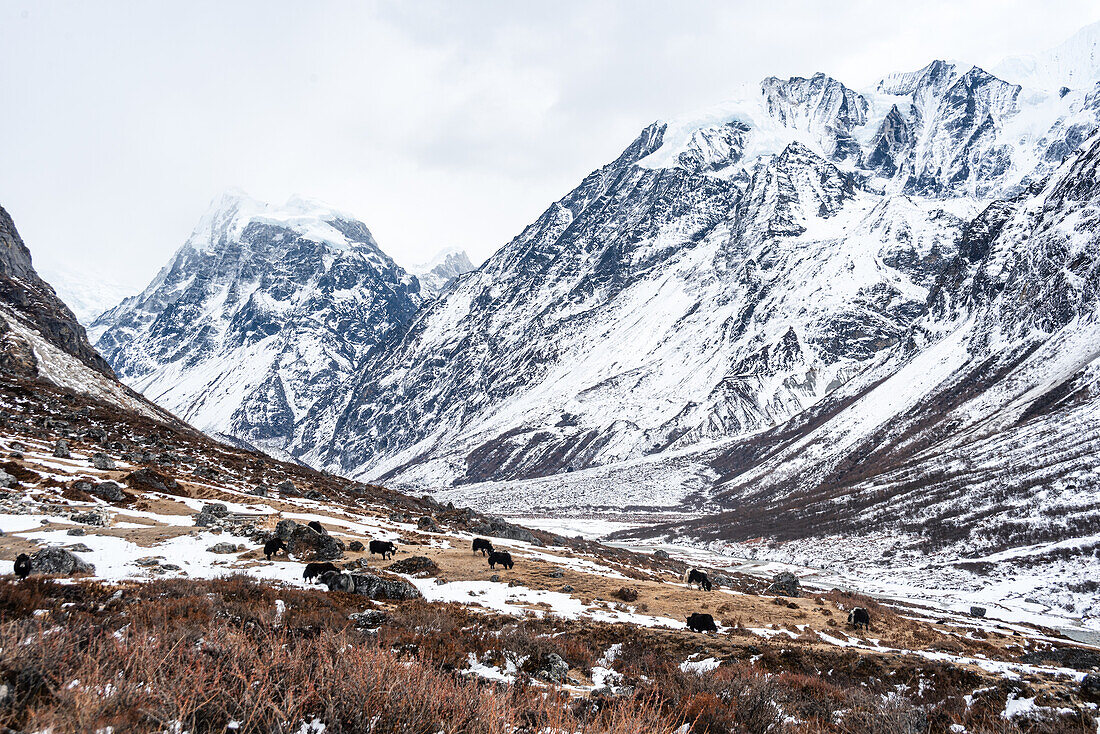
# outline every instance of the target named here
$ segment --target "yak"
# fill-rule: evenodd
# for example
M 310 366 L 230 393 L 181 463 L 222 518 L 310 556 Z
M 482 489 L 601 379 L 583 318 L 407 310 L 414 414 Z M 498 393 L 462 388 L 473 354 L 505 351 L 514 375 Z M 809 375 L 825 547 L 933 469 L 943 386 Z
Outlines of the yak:
M 697 584 L 701 590 L 712 591 L 712 584 L 707 574 L 700 570 L 692 568 L 685 575 L 684 580 L 688 585 Z
M 694 632 L 702 633 L 703 632 L 717 632 L 717 627 L 711 614 L 701 613 L 693 613 L 687 619 L 687 627 Z
M 515 565 L 509 552 L 501 551 L 494 551 L 489 553 L 488 558 L 488 563 L 491 569 L 495 569 L 495 565 L 499 563 L 503 567 L 510 570 Z
M 848 620 L 848 624 L 857 630 L 861 627 L 865 629 L 869 629 L 871 622 L 870 614 L 864 607 L 856 607 L 849 611 Z
M 312 529 L 319 534 L 326 534 L 326 530 L 318 521 L 314 520 L 306 524 Z
M 279 552 L 287 550 L 285 542 L 280 538 L 273 538 L 265 543 L 263 551 L 268 561 Z
M 315 579 L 330 571 L 335 572 L 339 572 L 336 566 L 330 562 L 311 562 L 306 565 L 303 575 L 303 579 L 307 582 L 311 582 Z
M 369 546 L 370 555 L 381 554 L 384 560 L 395 555 L 397 548 L 393 542 L 387 541 L 371 540 Z
M 19 554 L 14 563 L 14 572 L 17 577 L 21 579 L 25 579 L 30 574 L 32 569 L 30 557 L 25 553 Z
M 475 554 L 481 552 L 486 555 L 491 554 L 494 550 L 492 543 L 488 539 L 480 538 L 473 539 L 472 549 Z

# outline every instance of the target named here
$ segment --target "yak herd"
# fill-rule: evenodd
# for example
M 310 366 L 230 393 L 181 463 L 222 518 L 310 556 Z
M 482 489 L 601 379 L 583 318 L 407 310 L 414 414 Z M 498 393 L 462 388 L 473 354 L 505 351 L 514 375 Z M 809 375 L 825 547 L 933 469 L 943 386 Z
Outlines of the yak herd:
M 495 569 L 497 565 L 509 570 L 514 567 L 514 561 L 508 551 L 497 551 L 487 538 L 475 538 L 472 544 L 473 553 L 485 555 L 490 569 Z M 311 562 L 304 567 L 303 578 L 307 583 L 320 582 L 333 587 L 332 582 L 341 575 L 340 569 L 331 562 Z M 686 618 L 686 627 L 696 633 L 718 632 L 718 626 L 711 614 L 696 612 Z M 707 573 L 699 569 L 691 568 L 685 572 L 683 580 L 686 585 L 708 592 L 712 590 L 713 585 Z M 856 629 L 870 629 L 871 620 L 869 612 L 864 607 L 855 607 L 848 612 L 848 625 Z M 397 553 L 397 547 L 392 541 L 372 540 L 369 544 L 370 556 L 381 555 L 384 560 L 391 558 Z M 20 553 L 14 563 L 14 573 L 21 580 L 26 578 L 32 571 L 31 558 L 25 553 Z M 280 552 L 287 553 L 287 546 L 283 539 L 275 538 L 264 543 L 263 552 L 269 561 Z M 326 532 L 320 524 L 314 520 L 308 525 L 319 533 Z

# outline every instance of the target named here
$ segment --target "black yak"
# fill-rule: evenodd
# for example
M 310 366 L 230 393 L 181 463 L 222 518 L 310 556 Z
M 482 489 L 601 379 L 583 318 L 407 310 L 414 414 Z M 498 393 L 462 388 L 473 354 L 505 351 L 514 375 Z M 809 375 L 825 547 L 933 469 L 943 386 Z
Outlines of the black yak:
M 275 538 L 266 542 L 264 546 L 263 551 L 268 561 L 280 551 L 286 551 L 286 545 L 282 538 Z
M 868 611 L 862 607 L 856 607 L 849 611 L 848 620 L 848 624 L 857 630 L 861 627 L 865 629 L 869 629 L 871 623 L 871 619 Z
M 30 573 L 32 569 L 30 557 L 25 553 L 19 554 L 14 563 L 14 572 L 17 577 L 24 580 Z
M 512 558 L 508 552 L 502 551 L 494 551 L 488 554 L 488 563 L 491 569 L 495 569 L 495 565 L 498 564 L 507 569 L 512 569 L 514 565 Z
M 685 575 L 684 580 L 688 585 L 697 584 L 701 590 L 712 591 L 712 585 L 708 575 L 703 571 L 692 568 Z
M 494 549 L 492 543 L 487 539 L 481 538 L 477 538 L 473 540 L 472 548 L 474 553 L 482 552 L 486 555 L 492 553 Z
M 339 572 L 336 566 L 330 562 L 312 562 L 307 564 L 303 574 L 303 579 L 307 582 L 311 582 L 315 579 L 330 571 L 335 572 Z
M 370 555 L 381 554 L 384 560 L 395 555 L 397 548 L 393 542 L 387 541 L 371 540 L 369 546 Z
M 717 632 L 717 627 L 711 614 L 699 613 L 693 613 L 687 619 L 687 627 L 694 632 Z
M 326 530 L 324 528 L 318 521 L 314 520 L 307 523 L 308 526 L 319 534 L 326 534 Z

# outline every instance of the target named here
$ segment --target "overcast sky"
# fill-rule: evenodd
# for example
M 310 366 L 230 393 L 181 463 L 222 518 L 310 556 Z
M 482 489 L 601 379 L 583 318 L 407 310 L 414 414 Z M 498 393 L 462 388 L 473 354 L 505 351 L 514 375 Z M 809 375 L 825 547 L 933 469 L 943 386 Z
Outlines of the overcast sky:
M 823 71 L 858 89 L 892 71 L 916 69 L 937 57 L 991 66 L 1006 55 L 1044 50 L 1100 17 L 1096 0 L 1055 2 L 689 2 L 356 2 L 57 2 L 1 0 L 0 7 L 0 204 L 9 210 L 46 278 L 62 270 L 140 289 L 182 243 L 214 196 L 234 185 L 258 198 L 281 202 L 294 193 L 320 198 L 363 219 L 390 255 L 403 265 L 428 259 L 442 247 L 461 246 L 477 261 L 484 259 L 592 170 L 614 158 L 647 123 L 721 101 L 738 82 Z

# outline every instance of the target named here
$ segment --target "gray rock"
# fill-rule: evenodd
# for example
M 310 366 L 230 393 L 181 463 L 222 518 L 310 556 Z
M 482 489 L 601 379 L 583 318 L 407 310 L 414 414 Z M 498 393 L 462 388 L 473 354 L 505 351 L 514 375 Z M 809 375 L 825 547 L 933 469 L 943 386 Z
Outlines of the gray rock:
M 275 529 L 275 536 L 284 540 L 284 541 L 289 540 L 293 532 L 298 526 L 295 521 L 289 519 L 285 519 L 278 522 Z
M 228 554 L 237 553 L 244 549 L 239 545 L 226 542 L 219 542 L 208 548 L 207 550 L 212 553 L 219 554 Z
M 317 490 L 311 489 L 306 492 L 304 496 L 306 499 L 315 500 L 322 500 L 326 499 L 325 495 Z
M 438 531 L 438 528 L 433 518 L 426 515 L 419 518 L 417 522 L 417 527 L 422 530 L 427 530 L 433 532 Z
M 969 612 L 970 612 L 970 616 L 978 618 L 984 618 L 986 615 L 986 608 L 979 606 L 971 606 Z
M 99 470 L 115 470 L 115 463 L 111 457 L 101 452 L 98 452 L 92 455 L 92 463 L 94 467 Z
M 53 457 L 66 459 L 71 458 L 71 453 L 68 441 L 64 439 L 57 439 L 53 452 Z
M 104 481 L 91 486 L 90 493 L 110 502 L 119 502 L 125 500 L 125 495 L 121 486 L 113 481 Z
M 95 570 L 93 565 L 84 561 L 70 551 L 63 548 L 52 547 L 40 550 L 31 556 L 31 567 L 34 573 L 43 574 L 70 575 L 87 573 L 94 574 Z
M 395 562 L 385 569 L 390 572 L 422 578 L 436 576 L 440 575 L 440 570 L 437 564 L 429 558 L 424 556 L 412 556 Z
M 72 545 L 65 546 L 65 549 L 75 553 L 88 553 L 93 552 L 93 549 L 83 543 L 70 544 Z
M 662 549 L 658 549 L 653 552 L 653 557 L 664 560 L 668 560 L 670 557 L 668 553 Z
M 385 578 L 372 574 L 356 574 L 343 573 L 330 575 L 325 581 L 331 591 L 339 591 L 367 596 L 372 599 L 403 600 L 422 598 L 422 594 L 411 583 L 399 578 Z
M 560 592 L 565 593 L 571 593 L 575 591 L 575 588 L 572 586 L 567 584 L 560 587 Z
M 548 573 L 549 578 L 562 578 L 565 574 L 559 570 L 555 570 Z
M 389 520 L 392 522 L 406 523 L 410 521 L 409 516 L 403 513 L 396 512 L 389 515 Z
M 15 487 L 19 484 L 16 478 L 2 469 L 0 469 L 0 487 L 7 488 L 11 488 Z
M 293 482 L 289 480 L 286 480 L 278 484 L 274 487 L 281 492 L 296 492 L 297 489 Z
M 384 612 L 380 610 L 366 610 L 366 611 L 350 614 L 349 618 L 358 628 L 376 628 L 384 624 L 388 621 L 388 615 Z
M 306 559 L 314 561 L 329 561 L 338 559 L 343 557 L 345 546 L 341 540 L 325 533 L 319 533 L 305 525 L 297 525 L 291 533 L 287 543 L 287 553 L 301 559 Z
M 266 487 L 259 486 L 251 490 L 250 494 L 254 496 L 263 497 L 267 497 L 269 493 Z
M 365 546 L 362 542 L 357 540 L 352 540 L 348 545 L 348 550 L 352 552 L 361 552 L 365 550 Z
M 791 597 L 800 597 L 800 583 L 797 577 L 792 573 L 788 571 L 777 573 L 773 578 L 773 582 L 767 589 L 765 593 L 770 594 Z
M 205 527 L 219 526 L 229 515 L 228 509 L 226 505 L 221 503 L 208 503 L 203 506 L 199 513 L 195 514 L 194 521 L 196 526 Z
M 75 513 L 69 516 L 72 521 L 83 524 L 97 526 L 105 526 L 109 523 L 106 514 L 96 511 L 83 512 Z
M 500 575 L 498 574 L 495 574 L 491 575 L 489 580 L 492 582 L 500 582 L 502 579 Z
M 555 683 L 562 683 L 566 680 L 570 667 L 557 653 L 549 653 L 544 660 L 536 676 Z
M 67 535 L 76 537 L 83 536 L 86 534 L 84 529 L 80 527 L 75 527 L 67 530 Z
M 1080 689 L 1083 696 L 1092 699 L 1100 698 L 1100 673 L 1091 672 L 1086 674 L 1081 683 Z

